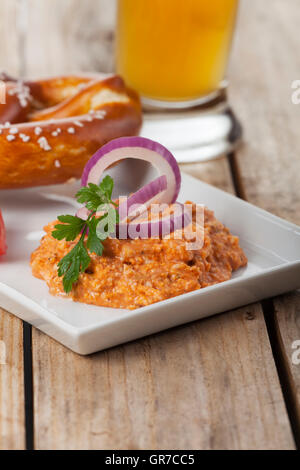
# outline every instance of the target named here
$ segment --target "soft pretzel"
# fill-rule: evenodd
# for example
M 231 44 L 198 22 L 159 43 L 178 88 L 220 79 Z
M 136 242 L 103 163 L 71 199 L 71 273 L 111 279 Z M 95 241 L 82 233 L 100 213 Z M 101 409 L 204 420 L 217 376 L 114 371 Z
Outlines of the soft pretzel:
M 117 137 L 138 134 L 142 122 L 140 100 L 135 92 L 127 88 L 119 76 L 105 77 L 98 75 L 79 75 L 58 77 L 42 80 L 21 82 L 4 75 L 0 77 L 6 82 L 6 104 L 0 105 L 0 189 L 17 188 L 63 183 L 72 178 L 80 177 L 85 164 L 95 151 L 106 142 Z

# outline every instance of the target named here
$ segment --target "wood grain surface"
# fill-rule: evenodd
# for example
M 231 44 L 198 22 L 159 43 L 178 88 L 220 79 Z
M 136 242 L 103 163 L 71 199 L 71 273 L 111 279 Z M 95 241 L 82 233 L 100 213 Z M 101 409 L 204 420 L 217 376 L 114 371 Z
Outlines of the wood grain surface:
M 274 327 L 277 335 L 278 347 L 281 353 L 282 365 L 286 372 L 286 379 L 289 383 L 290 389 L 290 399 L 293 410 L 293 417 L 296 435 L 298 440 L 300 436 L 299 432 L 300 424 L 300 333 L 300 291 L 279 297 L 274 300 L 275 310 L 275 323 Z
M 37 330 L 33 331 L 35 434 L 35 444 L 38 449 L 263 449 L 293 448 L 293 442 L 265 326 L 264 320 L 260 306 L 256 305 L 168 331 L 88 357 L 79 357 Z
M 300 55 L 296 53 L 299 46 L 299 34 L 300 12 L 298 0 L 290 0 L 286 2 L 279 0 L 262 2 L 256 0 L 251 7 L 244 1 L 240 13 L 239 24 L 231 70 L 231 100 L 245 127 L 245 142 L 243 148 L 238 152 L 237 156 L 246 197 L 251 202 L 283 218 L 300 225 L 300 135 L 299 131 L 300 113 L 300 105 L 292 104 L 292 82 L 300 77 Z M 298 442 L 300 442 L 300 365 L 293 365 L 291 361 L 293 351 L 292 343 L 300 338 L 300 293 L 291 293 L 274 300 L 274 326 L 278 333 L 278 344 L 281 348 L 280 354 L 288 371 L 287 375 L 290 385 L 294 409 L 297 419 Z
M 174 329 L 87 357 L 78 356 L 37 330 L 33 329 L 34 427 L 35 448 L 40 449 L 173 449 L 291 449 L 295 446 L 261 305 L 257 304 Z M 231 81 L 230 98 L 245 127 L 245 141 L 236 161 L 241 175 L 239 183 L 249 201 L 299 224 L 299 134 L 298 127 L 300 107 L 291 104 L 291 83 L 300 71 L 297 30 L 300 18 L 297 0 L 251 0 L 243 0 L 230 72 Z M 111 70 L 113 66 L 111 26 L 113 22 L 114 0 L 42 0 L 29 0 L 26 42 L 20 42 L 20 34 L 14 34 L 21 0 L 0 0 L 0 39 L 7 49 L 0 48 L 0 68 L 5 68 L 11 73 L 23 73 L 29 76 L 45 75 L 82 70 Z M 22 346 L 22 323 L 7 313 L 0 312 L 0 332 L 11 354 L 4 370 L 0 364 L 0 448 L 18 448 L 24 445 Z M 290 294 L 274 300 L 279 352 L 284 359 L 293 396 L 299 397 L 299 367 L 291 363 L 291 342 L 300 338 L 299 295 Z M 228 161 L 224 159 L 215 162 L 184 167 L 188 172 L 227 191 L 234 192 Z
M 23 374 L 23 334 L 22 321 L 0 308 L 0 450 L 11 449 L 24 449 L 25 443 L 24 414 L 24 397 Z

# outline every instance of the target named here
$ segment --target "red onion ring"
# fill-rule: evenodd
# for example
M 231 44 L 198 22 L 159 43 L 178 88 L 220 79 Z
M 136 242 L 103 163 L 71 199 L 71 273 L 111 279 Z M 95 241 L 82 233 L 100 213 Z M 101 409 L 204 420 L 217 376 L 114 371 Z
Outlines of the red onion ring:
M 111 238 L 126 239 L 134 239 L 139 238 L 141 239 L 158 238 L 164 237 L 178 230 L 182 230 L 192 222 L 192 216 L 191 211 L 186 208 L 183 204 L 177 202 L 172 205 L 173 212 L 161 217 L 160 216 L 156 219 L 148 220 L 138 220 L 142 218 L 140 217 L 128 223 L 121 223 L 117 224 L 115 233 L 110 235 Z
M 176 201 L 180 188 L 181 180 L 180 171 L 176 160 L 169 150 L 160 144 L 151 140 L 141 137 L 122 137 L 113 140 L 100 148 L 91 158 L 86 165 L 83 172 L 81 181 L 83 186 L 87 186 L 89 182 L 97 184 L 100 182 L 103 172 L 112 165 L 124 159 L 131 158 L 143 160 L 149 162 L 157 169 L 160 176 L 165 175 L 167 180 L 167 187 L 165 192 L 160 194 L 160 199 L 156 202 L 161 202 L 172 203 Z
M 162 175 L 140 189 L 131 196 L 127 198 L 125 203 L 120 202 L 118 210 L 121 218 L 120 221 L 122 223 L 128 219 L 132 220 L 138 216 L 143 212 L 148 209 L 152 203 L 157 202 L 161 199 L 161 195 L 164 194 L 167 188 L 167 179 L 165 175 Z M 142 205 L 142 209 L 140 212 L 132 208 L 138 205 Z

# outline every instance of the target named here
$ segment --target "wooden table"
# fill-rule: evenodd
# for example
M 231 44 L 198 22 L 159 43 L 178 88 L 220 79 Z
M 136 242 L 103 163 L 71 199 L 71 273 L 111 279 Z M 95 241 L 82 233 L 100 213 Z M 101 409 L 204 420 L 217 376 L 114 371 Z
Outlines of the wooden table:
M 288 294 L 164 332 L 87 357 L 79 357 L 47 336 L 4 311 L 0 311 L 0 338 L 6 345 L 6 365 L 0 365 L 0 448 L 7 449 L 87 449 L 293 449 L 300 446 L 300 365 L 292 364 L 293 342 L 300 339 L 300 292 L 293 292 Z M 244 126 L 245 132 L 244 144 L 236 154 L 211 163 L 187 166 L 185 170 L 200 178 L 293 222 L 300 224 L 300 164 L 299 105 L 291 104 L 292 81 L 300 77 L 299 35 L 300 13 L 299 0 L 243 0 L 230 71 L 231 82 L 230 99 Z M 110 70 L 112 66 L 110 50 L 112 37 L 111 28 L 114 6 L 112 0 L 29 0 L 28 33 L 26 39 L 15 27 L 20 1 L 0 0 L 0 66 L 9 72 L 37 75 L 92 69 Z

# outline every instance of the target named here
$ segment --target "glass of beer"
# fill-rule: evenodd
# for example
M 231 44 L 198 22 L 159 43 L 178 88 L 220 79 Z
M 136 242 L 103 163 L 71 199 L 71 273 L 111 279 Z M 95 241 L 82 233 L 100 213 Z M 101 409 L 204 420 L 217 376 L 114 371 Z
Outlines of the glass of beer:
M 214 99 L 225 85 L 226 71 L 238 6 L 238 0 L 119 0 L 118 9 L 116 43 L 116 62 L 117 72 L 121 74 L 128 84 L 139 92 L 145 105 L 167 108 L 188 108 L 195 105 L 202 104 Z

